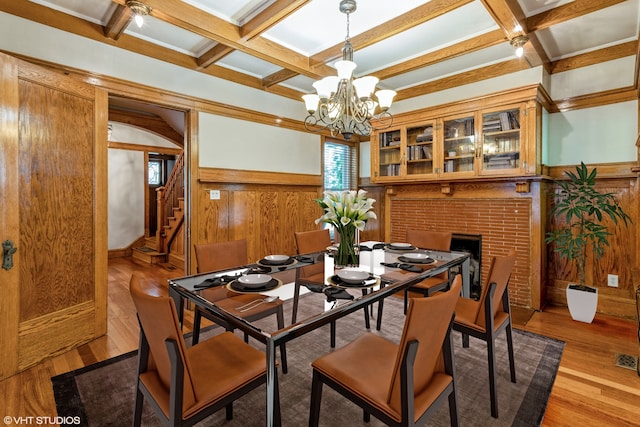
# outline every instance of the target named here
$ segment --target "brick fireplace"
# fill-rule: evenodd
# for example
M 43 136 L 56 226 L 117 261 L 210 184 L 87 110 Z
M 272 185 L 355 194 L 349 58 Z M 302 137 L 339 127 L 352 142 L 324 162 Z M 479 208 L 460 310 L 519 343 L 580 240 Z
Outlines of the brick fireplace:
M 482 236 L 480 252 L 481 278 L 480 283 L 484 286 L 491 255 L 505 255 L 512 248 L 516 249 L 516 262 L 509 286 L 510 298 L 513 305 L 530 308 L 539 308 L 540 294 L 540 271 L 533 271 L 532 266 L 540 264 L 532 262 L 532 255 L 541 244 L 532 225 L 534 221 L 533 195 L 528 192 L 524 194 L 515 191 L 515 183 L 503 183 L 492 186 L 479 184 L 470 185 L 462 184 L 451 185 L 453 192 L 443 194 L 437 185 L 395 187 L 387 192 L 388 224 L 391 241 L 402 241 L 408 229 L 443 231 Z M 532 289 L 533 280 L 538 281 Z

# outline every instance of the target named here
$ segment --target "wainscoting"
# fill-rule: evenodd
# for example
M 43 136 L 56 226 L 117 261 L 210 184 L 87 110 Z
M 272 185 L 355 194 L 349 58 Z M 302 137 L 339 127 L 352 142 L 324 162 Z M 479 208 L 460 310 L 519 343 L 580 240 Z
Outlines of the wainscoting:
M 577 281 L 577 272 L 548 248 L 544 241 L 545 233 L 554 223 L 547 218 L 547 207 L 555 190 L 552 178 L 561 178 L 563 170 L 571 167 L 545 168 L 544 175 L 530 178 L 467 180 L 383 186 L 373 185 L 365 178 L 360 184 L 376 202 L 374 209 L 379 219 L 368 222 L 366 231 L 361 235 L 363 240 L 390 241 L 403 241 L 407 229 L 441 230 L 482 235 L 482 284 L 485 280 L 491 255 L 504 254 L 515 247 L 517 256 L 515 268 L 510 284 L 510 295 L 513 306 L 538 310 L 548 304 L 566 305 L 564 289 L 568 283 Z M 249 258 L 254 261 L 268 253 L 295 253 L 294 231 L 314 230 L 318 227 L 313 221 L 323 213 L 314 200 L 322 196 L 322 181 L 320 176 L 201 169 L 192 191 L 192 244 L 246 238 L 249 243 Z M 601 189 L 616 194 L 626 212 L 634 219 L 629 229 L 612 228 L 611 245 L 602 260 L 589 262 L 588 282 L 599 288 L 598 312 L 628 318 L 635 317 L 634 285 L 631 270 L 637 266 L 639 207 L 637 174 L 632 172 L 635 162 L 597 166 Z M 619 288 L 607 287 L 607 274 L 618 274 Z M 220 190 L 220 199 L 212 200 L 209 193 L 211 189 Z M 195 261 L 192 255 L 192 271 L 195 272 Z

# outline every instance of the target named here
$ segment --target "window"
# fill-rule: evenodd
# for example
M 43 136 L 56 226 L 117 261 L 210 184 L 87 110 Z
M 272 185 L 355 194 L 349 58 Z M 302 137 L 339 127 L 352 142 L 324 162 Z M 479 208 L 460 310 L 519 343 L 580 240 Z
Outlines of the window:
M 324 161 L 324 189 L 334 191 L 356 189 L 357 185 L 358 172 L 357 165 L 357 151 L 355 145 L 352 144 L 326 140 L 324 143 L 323 153 Z
M 161 160 L 148 160 L 148 185 L 162 185 L 162 167 L 163 165 Z

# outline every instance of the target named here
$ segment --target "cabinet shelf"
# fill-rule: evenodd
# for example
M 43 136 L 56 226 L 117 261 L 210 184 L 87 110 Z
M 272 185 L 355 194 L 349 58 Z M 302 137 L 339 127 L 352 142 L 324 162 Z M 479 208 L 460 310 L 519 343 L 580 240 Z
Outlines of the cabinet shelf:
M 450 156 L 446 156 L 445 159 L 446 160 L 462 159 L 466 159 L 473 158 L 474 156 L 474 154 L 459 154 L 461 155 Z
M 488 153 L 484 153 L 483 155 L 488 158 L 499 157 L 507 157 L 509 158 L 518 157 L 520 153 L 517 151 L 513 151 L 509 152 L 502 152 Z
M 513 129 L 509 130 L 503 130 L 495 131 L 483 132 L 484 137 L 502 137 L 515 135 L 519 135 L 520 131 L 520 129 Z
M 445 143 L 450 142 L 459 142 L 470 143 L 471 138 L 475 137 L 473 136 L 475 135 L 470 135 L 466 136 L 462 136 L 456 137 L 444 138 Z

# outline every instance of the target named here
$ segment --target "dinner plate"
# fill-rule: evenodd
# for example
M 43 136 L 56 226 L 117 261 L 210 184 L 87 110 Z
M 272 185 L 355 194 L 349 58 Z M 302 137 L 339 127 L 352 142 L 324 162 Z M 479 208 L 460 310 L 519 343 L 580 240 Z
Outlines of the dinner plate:
M 337 272 L 337 276 L 346 283 L 353 284 L 358 284 L 363 282 L 370 277 L 370 273 L 365 271 L 353 270 L 341 270 Z
M 273 278 L 269 275 L 265 274 L 251 274 L 249 275 L 242 276 L 237 279 L 238 283 L 239 282 L 243 285 L 248 288 L 253 287 L 259 287 L 263 286 L 269 282 Z
M 268 255 L 262 259 L 257 262 L 258 265 L 268 267 L 285 267 L 294 264 L 297 262 L 295 259 L 287 255 Z
M 428 254 L 420 252 L 411 252 L 403 255 L 403 257 L 410 261 L 419 262 L 424 262 L 429 259 L 429 258 Z
M 385 247 L 388 249 L 394 251 L 410 251 L 416 249 L 415 246 L 414 246 L 409 243 L 390 243 Z
M 407 248 L 409 248 L 413 246 L 409 243 L 390 243 L 390 247 L 391 246 L 398 249 Z
M 264 259 L 270 262 L 283 262 L 287 261 L 290 257 L 287 255 L 281 255 L 278 254 L 274 255 L 268 255 L 264 257 Z

